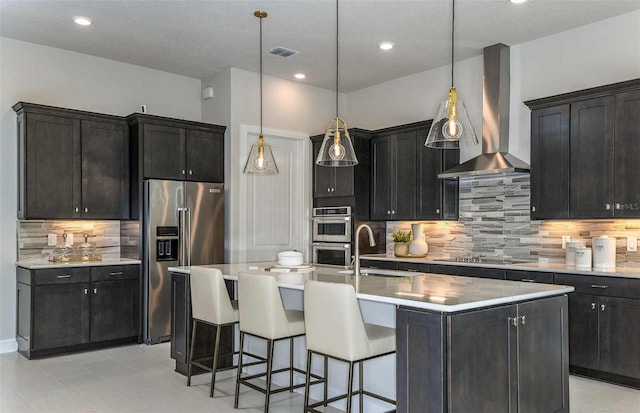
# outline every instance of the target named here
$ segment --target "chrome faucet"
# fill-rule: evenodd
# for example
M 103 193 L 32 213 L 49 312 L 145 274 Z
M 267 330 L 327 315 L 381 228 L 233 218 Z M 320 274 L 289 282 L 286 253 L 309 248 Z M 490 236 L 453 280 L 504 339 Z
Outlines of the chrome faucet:
M 359 248 L 359 235 L 360 231 L 364 228 L 367 230 L 369 238 L 369 243 L 371 247 L 376 245 L 373 233 L 371 228 L 366 224 L 362 224 L 357 227 L 355 234 L 355 247 L 354 270 L 354 275 L 359 276 L 360 274 Z

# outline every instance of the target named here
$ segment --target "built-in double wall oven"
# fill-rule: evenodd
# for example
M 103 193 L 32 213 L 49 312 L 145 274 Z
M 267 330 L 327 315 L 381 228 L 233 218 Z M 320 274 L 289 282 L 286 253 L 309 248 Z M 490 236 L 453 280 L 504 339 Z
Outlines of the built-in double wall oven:
M 350 206 L 344 207 L 334 207 L 314 208 L 312 220 L 312 246 L 313 262 L 319 264 L 344 265 L 349 265 L 351 260 L 351 246 L 353 227 L 353 219 Z

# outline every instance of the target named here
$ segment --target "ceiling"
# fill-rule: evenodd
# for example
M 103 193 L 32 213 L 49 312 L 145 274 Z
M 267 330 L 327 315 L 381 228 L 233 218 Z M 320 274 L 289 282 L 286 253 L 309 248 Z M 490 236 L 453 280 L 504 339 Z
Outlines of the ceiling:
M 0 35 L 7 37 L 135 64 L 199 79 L 206 79 L 230 67 L 259 72 L 258 55 L 259 23 L 252 13 L 260 9 L 268 11 L 269 17 L 263 21 L 264 50 L 282 46 L 300 51 L 297 55 L 286 58 L 265 54 L 263 73 L 292 81 L 292 73 L 304 72 L 308 77 L 300 82 L 335 90 L 335 2 L 331 0 L 127 0 L 0 0 Z M 448 64 L 450 60 L 450 0 L 341 0 L 340 6 L 340 92 L 349 92 L 396 78 Z M 508 0 L 457 0 L 456 5 L 456 61 L 481 54 L 483 47 L 500 42 L 510 45 L 517 44 L 639 9 L 640 0 L 530 0 L 523 4 L 513 4 Z M 78 26 L 70 19 L 77 15 L 90 17 L 95 24 L 87 27 Z M 380 41 L 392 41 L 396 46 L 385 53 L 377 47 Z

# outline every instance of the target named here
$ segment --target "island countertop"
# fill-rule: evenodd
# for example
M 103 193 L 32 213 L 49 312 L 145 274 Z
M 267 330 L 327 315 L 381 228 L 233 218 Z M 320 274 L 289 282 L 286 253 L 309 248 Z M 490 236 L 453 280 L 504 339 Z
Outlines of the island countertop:
M 311 271 L 287 272 L 264 271 L 275 266 L 274 262 L 258 262 L 211 265 L 206 265 L 201 267 L 220 269 L 226 280 L 237 280 L 239 272 L 252 272 L 276 278 L 281 288 L 304 290 L 304 281 L 311 280 L 352 284 L 359 299 L 448 313 L 536 299 L 564 294 L 574 291 L 573 287 L 568 286 L 532 283 L 413 272 L 394 272 L 405 276 L 390 276 L 370 275 L 357 277 L 340 271 L 345 269 L 339 266 L 315 265 Z M 168 267 L 171 272 L 188 274 L 191 267 Z
M 51 269 L 58 268 L 81 267 L 109 266 L 128 265 L 132 265 L 141 264 L 141 260 L 124 258 L 103 258 L 102 260 L 96 261 L 84 261 L 56 262 L 52 262 L 45 259 L 37 260 L 28 260 L 18 261 L 14 264 L 19 267 L 31 270 L 34 269 Z

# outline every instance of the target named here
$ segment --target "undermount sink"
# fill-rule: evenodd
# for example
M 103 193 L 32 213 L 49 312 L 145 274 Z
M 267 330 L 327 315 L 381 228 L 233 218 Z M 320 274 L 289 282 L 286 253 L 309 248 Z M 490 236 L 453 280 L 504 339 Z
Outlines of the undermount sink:
M 360 270 L 362 276 L 371 276 L 371 275 L 387 277 L 414 277 L 422 274 L 423 273 L 405 271 L 389 270 L 369 268 L 364 268 Z M 352 274 L 355 272 L 351 269 L 339 270 L 338 273 L 343 274 Z

